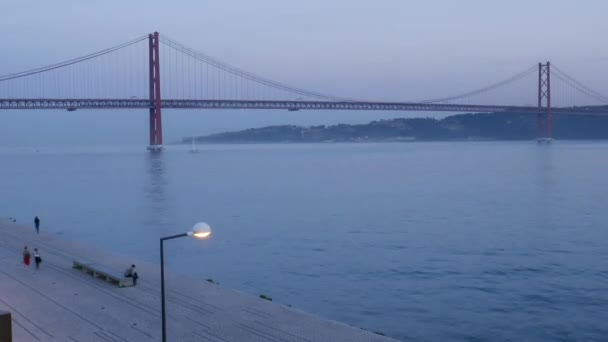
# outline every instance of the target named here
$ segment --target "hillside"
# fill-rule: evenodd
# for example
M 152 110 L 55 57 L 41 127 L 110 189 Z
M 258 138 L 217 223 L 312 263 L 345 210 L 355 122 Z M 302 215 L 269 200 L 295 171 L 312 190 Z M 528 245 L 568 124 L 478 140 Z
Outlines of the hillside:
M 305 127 L 288 125 L 284 126 L 272 126 L 196 137 L 196 142 L 207 143 L 253 143 L 276 142 L 344 142 L 385 141 L 412 141 L 455 140 L 529 140 L 537 138 L 537 123 L 535 115 L 512 113 L 496 113 L 492 114 L 463 114 L 450 116 L 442 119 L 424 118 L 404 118 L 374 121 L 366 124 L 349 125 L 345 124 Z M 553 115 L 553 137 L 557 139 L 608 139 L 608 117 L 571 115 Z M 190 142 L 192 138 L 184 138 L 182 142 Z

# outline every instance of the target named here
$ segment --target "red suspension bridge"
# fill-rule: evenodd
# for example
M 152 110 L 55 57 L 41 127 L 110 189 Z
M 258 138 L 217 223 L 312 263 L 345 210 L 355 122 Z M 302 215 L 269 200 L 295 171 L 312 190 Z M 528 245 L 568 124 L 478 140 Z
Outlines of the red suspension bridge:
M 340 97 L 291 86 L 262 77 L 235 67 L 185 46 L 176 41 L 155 32 L 120 45 L 60 63 L 8 75 L 0 76 L 0 109 L 145 109 L 149 110 L 149 140 L 151 150 L 161 149 L 163 142 L 162 109 L 279 109 L 292 111 L 309 110 L 412 111 L 490 113 L 513 112 L 537 116 L 539 141 L 550 141 L 552 136 L 552 114 L 588 115 L 608 115 L 608 97 L 585 85 L 548 62 L 532 66 L 512 76 L 485 87 L 453 96 L 426 100 L 402 102 L 367 101 Z

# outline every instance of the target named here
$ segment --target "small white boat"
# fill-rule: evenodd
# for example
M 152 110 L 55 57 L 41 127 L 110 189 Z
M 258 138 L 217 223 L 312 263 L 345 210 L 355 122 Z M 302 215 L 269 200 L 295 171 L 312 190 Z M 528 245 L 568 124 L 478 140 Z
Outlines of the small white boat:
M 191 147 L 190 152 L 193 153 L 198 153 L 199 151 L 199 150 L 195 143 L 194 137 L 192 137 L 191 140 Z
M 147 147 L 147 150 L 153 152 L 159 152 L 163 150 L 165 148 L 161 145 L 151 145 Z

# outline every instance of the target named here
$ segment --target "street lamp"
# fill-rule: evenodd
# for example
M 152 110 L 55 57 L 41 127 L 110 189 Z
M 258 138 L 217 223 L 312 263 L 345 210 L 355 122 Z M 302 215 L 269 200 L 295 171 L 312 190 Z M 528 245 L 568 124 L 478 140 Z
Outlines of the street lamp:
M 166 342 L 166 321 L 165 298 L 165 293 L 164 270 L 164 241 L 177 238 L 188 236 L 192 236 L 198 239 L 204 239 L 208 238 L 211 234 L 211 229 L 208 223 L 200 222 L 193 226 L 191 231 L 185 233 L 164 237 L 160 239 L 160 246 L 161 268 L 161 290 L 162 332 L 162 341 Z

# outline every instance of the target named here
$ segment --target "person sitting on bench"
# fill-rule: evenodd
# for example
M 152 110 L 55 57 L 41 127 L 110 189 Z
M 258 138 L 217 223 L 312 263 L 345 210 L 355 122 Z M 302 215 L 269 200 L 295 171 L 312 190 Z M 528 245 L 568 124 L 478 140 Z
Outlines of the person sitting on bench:
M 137 267 L 133 264 L 125 270 L 124 276 L 127 277 L 131 277 L 133 280 L 133 285 L 136 286 L 138 275 L 136 271 L 135 273 L 135 267 Z

